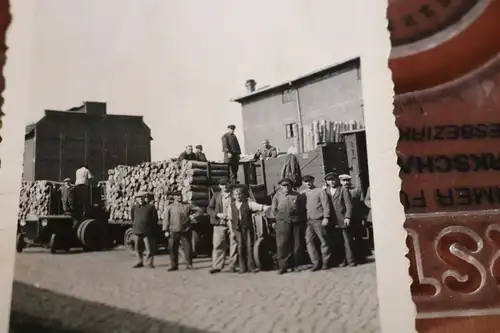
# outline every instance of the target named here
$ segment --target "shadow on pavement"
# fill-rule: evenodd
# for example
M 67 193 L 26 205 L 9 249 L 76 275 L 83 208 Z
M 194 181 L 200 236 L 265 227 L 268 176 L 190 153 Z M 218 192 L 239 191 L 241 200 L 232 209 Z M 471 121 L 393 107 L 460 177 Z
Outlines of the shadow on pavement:
M 179 332 L 188 333 L 210 333 L 206 331 L 179 325 L 179 324 L 160 320 L 144 315 L 98 303 L 83 300 L 39 288 L 20 282 L 14 281 L 13 290 L 9 333 L 43 332 L 48 333 L 82 333 L 86 332 L 97 333 L 147 333 Z

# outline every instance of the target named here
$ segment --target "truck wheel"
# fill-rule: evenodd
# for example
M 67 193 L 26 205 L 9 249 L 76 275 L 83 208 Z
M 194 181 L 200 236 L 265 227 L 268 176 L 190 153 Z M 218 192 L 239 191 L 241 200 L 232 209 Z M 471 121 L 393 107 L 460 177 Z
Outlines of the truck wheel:
M 53 235 L 52 233 L 49 244 L 50 253 L 54 254 L 58 249 L 58 238 L 55 233 Z
M 274 269 L 274 263 L 273 254 L 267 240 L 264 238 L 259 238 L 256 242 L 254 246 L 254 260 L 257 267 L 258 268 L 263 271 L 270 270 Z
M 22 234 L 18 234 L 16 237 L 16 251 L 19 253 L 21 253 L 24 249 L 26 246 L 25 239 L 24 241 L 24 236 Z
M 128 251 L 134 254 L 135 254 L 135 242 L 134 235 L 132 231 L 132 228 L 130 228 L 126 230 L 124 236 L 124 245 Z

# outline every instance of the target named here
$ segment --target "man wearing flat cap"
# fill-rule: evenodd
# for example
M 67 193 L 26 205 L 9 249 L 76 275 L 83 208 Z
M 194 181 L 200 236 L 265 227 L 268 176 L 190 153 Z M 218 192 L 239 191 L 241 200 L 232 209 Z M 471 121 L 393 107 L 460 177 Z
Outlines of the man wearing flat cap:
M 351 266 L 356 266 L 355 256 L 353 250 L 353 238 L 351 222 L 352 218 L 353 208 L 351 196 L 348 189 L 342 186 L 341 185 L 338 173 L 332 172 L 325 175 L 325 180 L 327 184 L 325 191 L 329 198 L 333 210 L 332 214 L 333 224 L 342 234 L 344 253 L 340 266 L 344 267 L 348 265 Z
M 226 252 L 229 247 L 229 265 L 230 271 L 235 272 L 237 271 L 236 267 L 238 260 L 238 249 L 235 235 L 232 229 L 231 218 L 231 207 L 233 200 L 231 193 L 230 180 L 224 177 L 219 182 L 220 191 L 218 191 L 213 195 L 207 208 L 207 212 L 210 216 L 211 223 L 213 226 L 213 241 L 212 268 L 209 274 L 215 274 L 221 272 L 225 265 Z
M 332 213 L 331 206 L 326 193 L 323 189 L 315 186 L 314 182 L 315 180 L 313 176 L 307 175 L 302 178 L 305 189 L 302 194 L 305 196 L 306 206 L 307 225 L 306 232 L 306 242 L 309 255 L 313 265 L 312 271 L 317 271 L 321 269 L 330 269 L 331 248 L 328 240 L 327 231 L 327 226 L 329 225 Z M 321 255 L 317 250 L 316 240 L 319 240 L 321 251 Z
M 302 246 L 302 237 L 305 224 L 305 204 L 304 197 L 294 190 L 292 180 L 285 178 L 279 181 L 280 188 L 274 196 L 272 202 L 271 210 L 276 218 L 276 226 L 275 224 L 279 271 L 278 269 L 278 274 L 284 274 L 289 270 L 296 271 L 302 262 L 303 247 Z
M 234 125 L 230 125 L 227 127 L 227 131 L 222 137 L 222 148 L 224 155 L 224 163 L 228 164 L 230 179 L 233 184 L 237 184 L 237 177 L 241 152 L 239 141 L 234 133 L 236 126 Z
M 363 224 L 364 219 L 367 213 L 367 209 L 364 203 L 363 191 L 359 187 L 355 187 L 352 183 L 352 177 L 347 174 L 341 174 L 339 177 L 341 185 L 348 190 L 351 196 L 353 209 L 352 211 L 351 224 L 350 228 L 351 228 L 353 240 L 353 248 L 356 258 L 356 262 L 360 262 L 364 261 L 365 257 L 370 254 L 367 244 L 364 241 L 364 236 L 366 235 L 367 229 Z
M 178 270 L 178 257 L 180 244 L 182 243 L 182 247 L 184 252 L 187 269 L 192 269 L 192 246 L 191 242 L 192 238 L 192 221 L 198 217 L 203 213 L 202 209 L 190 203 L 184 203 L 182 200 L 182 193 L 179 191 L 175 191 L 172 195 L 175 201 L 167 207 L 164 214 L 163 229 L 166 237 L 169 237 L 170 259 L 170 266 L 169 271 L 174 271 Z
M 154 205 L 145 202 L 146 192 L 140 192 L 136 194 L 136 199 L 137 203 L 132 207 L 131 214 L 131 218 L 133 223 L 132 230 L 135 240 L 135 250 L 138 260 L 134 268 L 144 267 L 144 255 L 146 258 L 147 267 L 154 268 L 155 240 L 155 233 L 158 227 L 158 214 Z M 145 249 L 145 254 L 143 250 L 143 249 Z
M 196 145 L 195 150 L 196 160 L 202 162 L 207 162 L 207 160 L 206 156 L 203 152 L 203 146 L 201 145 Z

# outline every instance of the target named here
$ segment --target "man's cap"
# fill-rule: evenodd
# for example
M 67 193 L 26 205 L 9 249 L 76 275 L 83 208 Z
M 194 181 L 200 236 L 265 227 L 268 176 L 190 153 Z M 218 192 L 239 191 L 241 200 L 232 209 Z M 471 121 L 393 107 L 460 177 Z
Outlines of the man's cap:
M 140 191 L 136 193 L 135 197 L 139 198 L 140 197 L 145 197 L 147 194 L 148 193 L 144 191 Z
M 339 175 L 335 172 L 330 172 L 331 173 L 327 173 L 325 176 L 325 180 L 333 180 L 337 178 L 338 176 Z
M 287 178 L 285 178 L 281 179 L 278 183 L 280 185 L 289 185 L 293 182 L 291 180 Z
M 229 185 L 230 183 L 228 178 L 226 177 L 222 177 L 219 181 L 219 185 Z
M 171 193 L 171 196 L 182 196 L 182 192 L 178 190 L 174 191 Z
M 203 148 L 202 145 L 196 145 L 196 147 L 194 148 L 198 149 L 202 149 Z
M 65 182 L 71 182 L 71 179 L 70 178 L 66 178 L 62 181 Z
M 313 181 L 316 179 L 312 176 L 310 175 L 306 175 L 302 178 L 304 182 L 308 182 Z
M 226 127 L 229 129 L 235 130 L 236 126 L 232 124 L 231 124 Z
M 267 139 L 266 138 L 263 142 L 263 144 L 268 144 L 271 142 Z
M 353 178 L 349 175 L 347 174 L 346 174 L 341 174 L 339 177 L 339 179 L 344 180 L 349 180 Z

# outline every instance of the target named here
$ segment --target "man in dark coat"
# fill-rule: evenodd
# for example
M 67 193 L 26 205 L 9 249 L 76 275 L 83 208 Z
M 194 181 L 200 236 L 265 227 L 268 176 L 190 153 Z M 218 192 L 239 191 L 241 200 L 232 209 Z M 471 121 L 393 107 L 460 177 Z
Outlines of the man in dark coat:
M 270 158 L 274 158 L 278 157 L 277 150 L 275 147 L 271 145 L 268 139 L 267 139 L 263 141 L 263 147 L 262 149 L 258 149 L 256 153 L 254 155 L 254 159 L 256 160 L 260 160 L 258 159 L 264 160 Z
M 225 265 L 226 253 L 228 247 L 230 251 L 229 266 L 231 271 L 236 273 L 236 267 L 238 260 L 238 250 L 235 236 L 231 227 L 231 211 L 232 197 L 229 179 L 223 177 L 219 182 L 220 191 L 217 192 L 213 195 L 207 208 L 207 212 L 210 216 L 211 223 L 213 226 L 213 241 L 212 268 L 209 274 L 215 274 L 221 272 Z
M 193 151 L 193 149 L 192 145 L 187 145 L 184 152 L 182 152 L 179 156 L 178 160 L 180 161 L 185 160 L 192 161 L 196 161 L 197 159 L 196 155 Z
M 158 216 L 157 211 L 154 205 L 145 202 L 144 197 L 148 194 L 144 192 L 141 192 L 136 195 L 137 203 L 132 208 L 131 213 L 131 217 L 133 224 L 132 228 L 135 238 L 135 250 L 138 261 L 134 267 L 135 268 L 144 267 L 143 258 L 146 257 L 147 266 L 150 268 L 154 268 L 155 241 L 155 233 L 158 227 Z M 145 249 L 145 253 L 143 252 L 143 248 Z
M 288 269 L 296 271 L 302 260 L 303 249 L 302 246 L 302 238 L 306 215 L 305 212 L 305 204 L 304 197 L 302 196 L 292 188 L 292 181 L 286 178 L 279 181 L 280 189 L 273 198 L 272 203 L 272 212 L 276 218 L 276 222 L 275 226 L 279 268 L 278 273 L 279 275 L 286 273 Z
M 227 163 L 228 165 L 230 175 L 230 179 L 233 184 L 237 184 L 237 180 L 241 150 L 238 139 L 234 133 L 235 129 L 235 125 L 228 125 L 228 130 L 222 137 L 222 148 L 224 155 L 224 163 Z
M 353 247 L 358 263 L 363 261 L 368 254 L 368 249 L 364 242 L 364 237 L 366 233 L 366 229 L 363 224 L 363 220 L 365 219 L 366 211 L 363 194 L 361 188 L 355 187 L 352 183 L 352 177 L 347 174 L 341 174 L 339 177 L 342 186 L 348 190 L 351 196 L 353 208 L 351 222 L 351 227 L 354 240 Z
M 198 161 L 203 162 L 207 162 L 207 160 L 206 156 L 203 152 L 203 148 L 202 145 L 198 145 L 194 148 L 196 148 L 195 153 L 197 162 Z
M 72 186 L 70 178 L 66 178 L 65 180 L 64 178 L 64 183 L 59 189 L 61 196 L 62 209 L 64 214 L 68 214 L 72 213 L 73 203 L 73 186 Z
M 178 256 L 181 242 L 185 256 L 187 269 L 192 269 L 192 246 L 191 242 L 192 236 L 192 228 L 191 221 L 195 219 L 203 213 L 202 209 L 190 203 L 186 203 L 182 202 L 182 195 L 180 191 L 173 192 L 174 201 L 166 209 L 164 214 L 163 229 L 166 237 L 169 237 L 170 257 L 170 266 L 169 271 L 174 271 L 178 270 Z
M 330 200 L 333 211 L 332 215 L 333 225 L 341 231 L 344 247 L 344 257 L 340 267 L 350 266 L 356 266 L 356 262 L 353 250 L 353 233 L 351 225 L 353 209 L 351 196 L 348 189 L 340 185 L 339 175 L 333 172 L 326 175 L 325 179 L 327 186 L 325 190 Z

